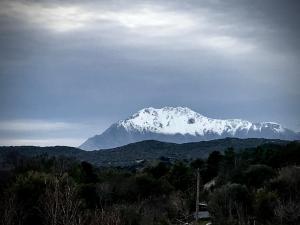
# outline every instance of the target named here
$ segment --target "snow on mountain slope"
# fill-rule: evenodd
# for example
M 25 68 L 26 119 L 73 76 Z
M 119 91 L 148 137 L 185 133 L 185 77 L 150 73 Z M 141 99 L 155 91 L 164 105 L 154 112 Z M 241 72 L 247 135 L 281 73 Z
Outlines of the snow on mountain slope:
M 153 139 L 154 140 L 165 141 L 179 143 L 207 140 L 229 137 L 248 138 L 273 138 L 289 140 L 299 139 L 299 135 L 292 131 L 284 128 L 279 124 L 271 122 L 256 123 L 252 123 L 248 121 L 239 119 L 231 119 L 225 120 L 208 118 L 186 107 L 166 107 L 159 109 L 150 107 L 141 110 L 125 120 L 121 120 L 114 124 L 101 134 L 90 138 L 79 147 L 83 149 L 90 150 L 116 147 L 138 141 Z
M 217 133 L 222 134 L 224 130 L 227 130 L 234 134 L 238 128 L 249 129 L 252 125 L 249 121 L 235 120 L 221 120 L 211 119 L 206 117 L 187 108 L 178 107 L 174 108 L 170 107 L 166 107 L 161 109 L 148 108 L 141 110 L 130 118 L 125 120 L 119 121 L 117 125 L 125 127 L 129 131 L 133 130 L 137 130 L 141 132 L 146 131 L 167 134 L 177 134 L 177 133 L 185 135 L 187 134 L 192 135 L 202 135 L 209 131 Z

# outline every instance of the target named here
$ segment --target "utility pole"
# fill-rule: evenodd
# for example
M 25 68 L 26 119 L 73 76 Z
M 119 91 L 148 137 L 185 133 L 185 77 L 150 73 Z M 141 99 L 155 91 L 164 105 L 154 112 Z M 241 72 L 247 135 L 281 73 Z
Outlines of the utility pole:
M 197 178 L 196 193 L 196 214 L 195 219 L 196 217 L 196 222 L 198 222 L 199 206 L 199 196 L 200 180 L 200 171 L 198 167 L 197 170 Z

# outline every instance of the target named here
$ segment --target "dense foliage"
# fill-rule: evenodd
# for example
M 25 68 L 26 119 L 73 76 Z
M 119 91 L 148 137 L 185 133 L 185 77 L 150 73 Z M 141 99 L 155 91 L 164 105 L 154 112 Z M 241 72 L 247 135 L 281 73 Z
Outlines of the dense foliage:
M 197 158 L 207 158 L 211 152 L 217 150 L 221 152 L 232 146 L 237 151 L 247 148 L 253 148 L 266 143 L 274 143 L 284 145 L 290 141 L 280 140 L 276 140 L 257 138 L 242 139 L 234 138 L 224 138 L 226 139 L 221 139 L 206 141 L 180 144 L 163 142 L 150 140 L 134 143 L 112 149 L 101 150 L 97 151 L 84 151 L 77 148 L 64 146 L 44 147 L 29 146 L 7 147 L 0 147 L 0 163 L 4 156 L 13 151 L 26 157 L 30 157 L 42 155 L 53 156 L 61 156 L 74 158 L 82 161 L 86 161 L 96 166 L 120 166 L 125 167 L 138 165 L 140 160 L 156 160 L 163 156 L 168 158 L 174 161 L 179 160 L 189 160 Z
M 196 170 L 200 169 L 201 183 L 200 202 L 207 202 L 212 223 L 218 225 L 231 225 L 262 224 L 295 225 L 300 223 L 300 166 L 300 142 L 291 142 L 286 145 L 266 144 L 258 147 L 236 152 L 233 148 L 229 148 L 223 152 L 215 151 L 211 152 L 207 159 L 182 160 L 174 161 L 164 157 L 159 160 L 144 162 L 143 167 L 129 167 L 125 168 L 109 167 L 96 167 L 88 162 L 68 157 L 43 155 L 31 157 L 26 157 L 16 151 L 11 151 L 2 162 L 0 173 L 0 217 L 2 225 L 32 225 L 36 224 L 63 225 L 120 225 L 181 224 L 194 221 L 195 202 Z

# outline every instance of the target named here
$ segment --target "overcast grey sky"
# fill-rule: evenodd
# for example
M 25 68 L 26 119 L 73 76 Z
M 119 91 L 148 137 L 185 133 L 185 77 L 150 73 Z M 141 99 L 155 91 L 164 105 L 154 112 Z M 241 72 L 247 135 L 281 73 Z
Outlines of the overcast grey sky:
M 75 1 L 31 0 L 25 1 L 1 0 L 0 8 L 0 145 L 68 145 L 77 146 L 87 138 L 101 132 L 113 122 L 124 118 L 145 107 L 186 106 L 204 115 L 214 118 L 240 118 L 255 122 L 264 121 L 274 121 L 294 130 L 300 131 L 300 10 L 300 0 L 212 0 L 204 1 L 200 0 L 128 1 Z

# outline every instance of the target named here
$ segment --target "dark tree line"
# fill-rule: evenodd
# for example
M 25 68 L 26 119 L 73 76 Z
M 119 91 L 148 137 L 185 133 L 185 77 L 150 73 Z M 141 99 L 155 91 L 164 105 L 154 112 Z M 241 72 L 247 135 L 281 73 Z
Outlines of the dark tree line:
M 200 159 L 172 162 L 163 157 L 158 161 L 145 162 L 144 167 L 128 168 L 98 168 L 87 162 L 81 162 L 74 159 L 61 157 L 49 157 L 45 155 L 27 158 L 12 151 L 3 161 L 0 172 L 0 222 L 4 225 L 32 225 L 36 224 L 55 225 L 123 225 L 178 224 L 192 221 L 195 208 L 195 197 L 196 171 L 199 167 L 201 178 L 201 186 L 200 201 L 208 203 L 212 223 L 218 225 L 239 225 L 258 224 L 293 225 L 300 224 L 300 167 L 300 143 L 292 142 L 286 145 L 275 145 L 269 144 L 258 147 L 237 152 L 231 147 L 223 153 L 216 151 L 212 152 L 207 159 Z

